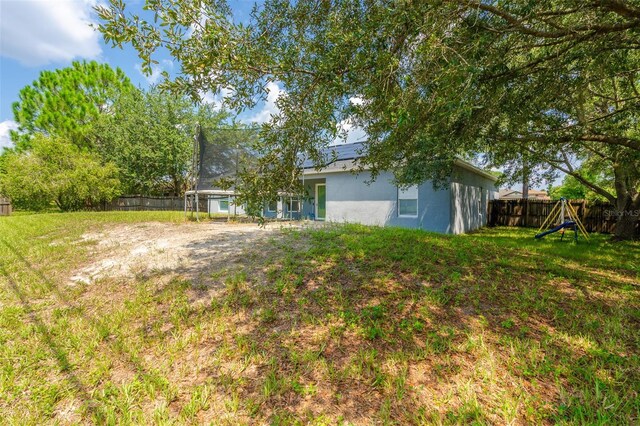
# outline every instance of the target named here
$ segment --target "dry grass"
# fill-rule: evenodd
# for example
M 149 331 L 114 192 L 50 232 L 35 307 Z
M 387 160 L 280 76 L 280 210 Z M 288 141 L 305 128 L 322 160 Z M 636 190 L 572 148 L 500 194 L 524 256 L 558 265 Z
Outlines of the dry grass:
M 451 237 L 407 230 L 341 226 L 310 230 L 285 230 L 242 240 L 226 258 L 213 256 L 195 266 L 98 277 L 93 282 L 69 285 L 69 277 L 101 258 L 99 245 L 81 237 L 87 232 L 119 232 L 126 222 L 179 220 L 178 214 L 115 214 L 44 215 L 4 218 L 0 225 L 0 416 L 10 423 L 59 423 L 366 424 L 571 423 L 629 424 L 639 421 L 640 361 L 640 251 L 637 243 L 611 244 L 598 235 L 590 245 L 533 240 L 531 231 L 496 228 L 468 236 Z M 169 225 L 179 233 L 196 225 Z

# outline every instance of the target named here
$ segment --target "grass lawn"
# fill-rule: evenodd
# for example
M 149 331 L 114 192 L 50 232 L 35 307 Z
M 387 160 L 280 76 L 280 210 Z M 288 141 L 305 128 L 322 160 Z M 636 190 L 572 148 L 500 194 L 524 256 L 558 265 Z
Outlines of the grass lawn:
M 76 423 L 154 424 L 457 424 L 482 423 L 638 424 L 640 420 L 640 244 L 607 242 L 608 237 L 594 235 L 591 243 L 558 242 L 558 236 L 534 241 L 534 230 L 498 228 L 462 236 L 446 236 L 402 229 L 334 226 L 312 230 L 285 230 L 248 247 L 224 268 L 204 269 L 200 280 L 190 281 L 161 273 L 102 279 L 94 284 L 68 284 L 73 271 L 89 263 L 97 242 L 80 238 L 86 231 L 145 221 L 182 222 L 181 213 L 117 212 L 99 213 L 21 215 L 0 218 L 0 420 L 10 424 Z

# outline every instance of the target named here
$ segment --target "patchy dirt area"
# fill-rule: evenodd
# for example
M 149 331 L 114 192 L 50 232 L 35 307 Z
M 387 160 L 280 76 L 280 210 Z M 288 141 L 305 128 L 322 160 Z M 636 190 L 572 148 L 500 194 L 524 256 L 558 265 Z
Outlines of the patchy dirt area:
M 103 278 L 124 278 L 157 273 L 176 273 L 195 281 L 203 273 L 221 265 L 247 248 L 278 234 L 285 228 L 298 227 L 298 224 L 271 224 L 261 227 L 256 224 L 197 223 L 179 224 L 152 222 L 133 224 L 124 224 L 84 234 L 82 238 L 83 242 L 96 242 L 89 264 L 74 273 L 69 282 L 90 284 Z

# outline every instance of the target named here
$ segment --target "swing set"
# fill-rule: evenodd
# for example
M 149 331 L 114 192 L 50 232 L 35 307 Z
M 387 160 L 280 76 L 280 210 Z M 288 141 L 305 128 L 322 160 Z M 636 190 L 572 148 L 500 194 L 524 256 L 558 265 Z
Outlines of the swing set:
M 567 200 L 563 197 L 556 204 L 549 215 L 540 228 L 535 236 L 536 239 L 540 239 L 547 235 L 557 232 L 560 232 L 561 236 L 560 240 L 562 241 L 566 230 L 569 229 L 574 231 L 574 241 L 578 242 L 578 234 L 581 233 L 588 242 L 589 240 L 589 235 L 579 218 L 575 210 Z

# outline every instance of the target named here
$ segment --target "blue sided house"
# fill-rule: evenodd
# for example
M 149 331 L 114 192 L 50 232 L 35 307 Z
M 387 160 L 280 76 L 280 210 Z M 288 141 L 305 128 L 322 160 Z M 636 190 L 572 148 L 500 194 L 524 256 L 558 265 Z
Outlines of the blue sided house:
M 358 223 L 368 225 L 408 227 L 443 233 L 459 234 L 471 231 L 487 225 L 488 202 L 497 197 L 496 177 L 462 160 L 456 160 L 450 182 L 442 189 L 434 190 L 431 180 L 405 189 L 394 186 L 392 173 L 380 173 L 374 182 L 370 182 L 370 174 L 365 171 L 358 174 L 353 173 L 362 148 L 361 142 L 334 146 L 328 149 L 327 157 L 334 160 L 319 171 L 310 161 L 303 164 L 303 185 L 307 196 L 297 199 L 293 197 L 284 197 L 265 204 L 264 216 L 274 218 L 310 219 L 321 221 Z

